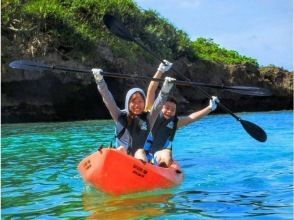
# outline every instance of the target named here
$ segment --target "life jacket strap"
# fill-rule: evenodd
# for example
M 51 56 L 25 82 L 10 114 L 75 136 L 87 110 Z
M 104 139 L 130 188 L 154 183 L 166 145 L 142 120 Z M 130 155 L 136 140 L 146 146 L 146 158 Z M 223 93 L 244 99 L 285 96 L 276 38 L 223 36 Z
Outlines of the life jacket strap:
M 176 114 L 175 116 L 174 123 L 172 131 L 172 133 L 169 139 L 170 141 L 171 142 L 172 142 L 175 136 L 175 135 L 177 128 L 177 124 L 179 119 L 178 118 Z

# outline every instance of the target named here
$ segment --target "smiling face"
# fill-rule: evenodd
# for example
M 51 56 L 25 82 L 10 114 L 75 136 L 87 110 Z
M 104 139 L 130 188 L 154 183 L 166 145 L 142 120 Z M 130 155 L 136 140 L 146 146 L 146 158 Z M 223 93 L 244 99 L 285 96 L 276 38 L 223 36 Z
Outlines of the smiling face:
M 175 116 L 176 112 L 176 104 L 174 102 L 168 101 L 163 105 L 162 112 L 165 119 L 168 119 L 174 116 Z
M 137 92 L 133 94 L 130 99 L 129 104 L 129 112 L 133 115 L 137 115 L 141 114 L 144 110 L 145 106 L 145 100 L 142 95 L 138 92 Z

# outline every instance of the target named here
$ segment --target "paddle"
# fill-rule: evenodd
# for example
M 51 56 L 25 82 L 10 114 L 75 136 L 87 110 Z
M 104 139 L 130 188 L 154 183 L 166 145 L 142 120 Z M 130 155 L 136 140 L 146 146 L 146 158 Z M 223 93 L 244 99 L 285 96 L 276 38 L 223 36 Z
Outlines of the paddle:
M 267 135 L 263 129 L 257 125 L 253 123 L 242 119 L 236 115 L 229 109 L 221 103 L 218 103 L 218 106 L 222 108 L 225 111 L 235 118 L 238 122 L 240 122 L 242 126 L 249 135 L 258 141 L 263 142 L 265 142 L 267 139 Z
M 111 33 L 112 33 L 121 38 L 135 43 L 155 58 L 163 63 L 165 62 L 159 57 L 147 48 L 141 43 L 133 37 L 132 36 L 129 31 L 125 28 L 123 24 L 113 16 L 109 14 L 105 14 L 103 18 L 104 23 Z M 262 142 L 266 142 L 267 136 L 263 129 L 251 122 L 243 120 L 239 117 L 237 116 L 230 110 L 227 107 L 220 103 L 218 103 L 218 106 L 225 111 L 231 115 L 240 122 L 243 127 L 248 134 L 258 141 Z M 191 81 L 188 78 L 181 74 L 173 68 L 170 69 L 179 75 L 181 78 L 187 81 Z M 271 92 L 269 90 L 258 88 L 262 90 L 261 94 L 266 94 L 263 96 L 270 96 Z M 203 89 L 197 85 L 193 85 L 200 89 L 201 92 L 209 98 L 211 98 L 211 96 Z M 240 90 L 244 93 L 241 94 L 246 94 L 246 89 L 244 90 Z M 231 91 L 233 90 L 232 88 Z
M 119 37 L 128 41 L 134 42 L 139 45 L 139 46 L 145 50 L 155 58 L 161 62 L 164 63 L 164 61 L 132 36 L 129 31 L 125 28 L 123 24 L 113 16 L 108 14 L 105 14 L 103 18 L 104 23 L 106 26 L 110 31 L 112 33 Z M 202 83 L 194 83 L 195 86 L 200 86 L 205 87 L 205 85 L 207 85 L 206 87 L 212 88 L 225 89 L 231 92 L 235 92 L 232 90 L 236 90 L 236 93 L 243 94 L 243 95 L 262 96 L 271 96 L 272 94 L 270 90 L 263 88 L 258 87 L 240 86 L 231 86 L 217 85 Z M 181 77 L 185 79 L 183 80 L 190 81 L 190 79 L 189 79 L 183 75 L 173 68 L 171 68 L 171 70 L 178 74 Z
M 257 87 L 234 86 L 226 86 L 222 85 L 222 86 L 210 84 L 188 81 L 184 81 L 176 80 L 175 84 L 181 86 L 199 86 L 218 89 L 222 89 L 228 91 L 241 94 L 256 96 L 265 96 L 265 95 L 264 91 Z M 20 69 L 39 71 L 44 70 L 59 70 L 75 72 L 88 73 L 92 73 L 92 71 L 90 70 L 81 69 L 65 67 L 61 66 L 51 65 L 40 63 L 35 62 L 27 60 L 14 60 L 16 61 L 12 61 L 9 65 L 11 68 Z M 162 79 L 155 78 L 144 76 L 131 76 L 117 73 L 103 72 L 103 75 L 107 77 L 122 78 L 128 79 L 129 78 L 136 79 L 140 79 L 151 80 L 159 82 L 164 82 L 164 80 Z

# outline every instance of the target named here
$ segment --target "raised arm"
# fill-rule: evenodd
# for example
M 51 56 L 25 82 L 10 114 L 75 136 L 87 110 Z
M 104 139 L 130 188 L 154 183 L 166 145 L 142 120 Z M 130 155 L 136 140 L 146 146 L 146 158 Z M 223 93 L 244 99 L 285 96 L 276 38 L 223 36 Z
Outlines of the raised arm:
M 211 112 L 215 110 L 217 108 L 217 104 L 219 101 L 219 100 L 216 96 L 212 96 L 210 100 L 209 105 L 201 110 L 193 113 L 185 117 L 179 119 L 178 121 L 177 128 L 183 127 L 184 126 L 197 120 L 198 120 L 207 115 Z
M 155 101 L 151 109 L 150 114 L 149 121 L 151 130 L 160 112 L 168 97 L 169 93 L 172 88 L 174 84 L 175 79 L 170 77 L 165 77 L 165 80 L 160 92 Z
M 153 105 L 155 98 L 155 94 L 159 84 L 159 82 L 153 81 L 151 81 L 148 87 L 147 91 L 146 104 L 146 109 L 144 110 L 150 111 Z M 162 77 L 163 73 L 167 71 L 171 68 L 172 65 L 173 64 L 164 59 L 164 63 L 161 63 L 158 68 L 157 71 L 153 77 L 153 78 L 157 78 L 159 79 Z
M 102 74 L 100 74 L 104 71 L 100 69 L 92 69 L 92 70 L 95 80 L 96 81 L 98 90 L 102 97 L 104 102 L 112 117 L 114 121 L 117 121 L 121 111 L 120 110 L 117 105 L 113 97 L 108 88 L 106 83 L 103 78 Z

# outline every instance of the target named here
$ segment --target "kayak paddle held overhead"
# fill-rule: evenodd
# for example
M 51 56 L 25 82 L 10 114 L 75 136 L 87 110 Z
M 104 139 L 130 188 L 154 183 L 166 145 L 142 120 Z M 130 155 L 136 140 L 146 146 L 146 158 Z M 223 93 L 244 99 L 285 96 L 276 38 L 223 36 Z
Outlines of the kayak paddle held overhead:
M 146 47 L 139 41 L 133 37 L 132 36 L 131 34 L 119 20 L 113 16 L 108 14 L 105 14 L 103 18 L 104 23 L 110 32 L 115 35 L 125 40 L 133 42 L 140 46 L 142 48 L 149 53 L 155 58 L 161 62 L 164 63 L 164 61 L 150 50 Z M 193 85 L 203 87 L 219 89 L 225 90 L 234 93 L 236 93 L 244 95 L 257 96 L 271 96 L 272 94 L 270 90 L 264 88 L 248 86 L 236 86 L 216 85 L 212 84 L 195 82 L 192 82 L 188 79 L 186 78 L 184 79 L 190 81 L 191 85 Z M 170 69 L 172 70 L 183 77 L 180 73 L 173 68 Z
M 268 90 L 261 88 L 257 87 L 243 86 L 233 86 L 217 85 L 197 82 L 189 81 L 177 80 L 174 84 L 181 86 L 196 86 L 209 88 L 220 89 L 227 91 L 244 95 L 259 96 L 269 96 Z M 73 68 L 62 66 L 53 65 L 45 64 L 28 60 L 15 60 L 10 63 L 9 66 L 14 69 L 18 69 L 36 71 L 55 70 L 75 72 L 86 73 L 92 73 L 91 70 Z M 107 77 L 142 79 L 151 80 L 159 82 L 163 82 L 163 79 L 158 79 L 150 77 L 142 76 L 133 76 L 117 73 L 103 72 L 103 75 Z
M 191 86 L 196 87 L 206 96 L 211 99 L 211 96 L 201 87 L 205 87 L 219 89 L 244 95 L 259 96 L 271 96 L 272 94 L 270 90 L 263 88 L 258 87 L 240 86 L 211 85 L 211 84 L 191 82 L 188 78 L 181 74 L 173 68 L 170 69 L 187 82 L 191 83 Z M 135 43 L 155 58 L 164 64 L 164 61 L 150 50 L 146 47 L 139 41 L 132 36 L 130 32 L 126 29 L 122 22 L 113 16 L 109 14 L 104 14 L 103 20 L 105 25 L 111 33 L 125 40 L 130 41 Z M 262 142 L 266 142 L 267 136 L 264 130 L 254 123 L 243 120 L 235 114 L 225 106 L 219 102 L 219 107 L 223 110 L 231 115 L 239 121 L 243 127 L 248 134 L 256 140 Z
M 65 66 L 50 65 L 36 62 L 27 60 L 15 60 L 10 63 L 9 66 L 14 69 L 28 70 L 35 71 L 64 71 L 84 73 L 92 73 L 92 70 L 74 68 L 64 67 Z M 219 103 L 219 107 L 230 114 L 240 122 L 244 128 L 252 137 L 261 142 L 266 141 L 266 133 L 258 126 L 250 122 L 242 120 L 226 107 L 223 104 Z M 161 79 L 143 76 L 133 76 L 117 73 L 103 72 L 102 75 L 106 77 L 120 78 L 129 79 L 129 78 L 136 79 L 140 79 L 151 80 L 159 82 L 163 82 L 165 80 Z M 181 86 L 195 86 L 196 82 L 176 80 L 175 84 Z M 240 86 L 240 91 L 246 91 L 247 87 Z M 239 86 L 234 86 L 235 89 Z M 204 90 L 203 92 L 208 95 Z M 260 91 L 256 91 L 257 93 Z

